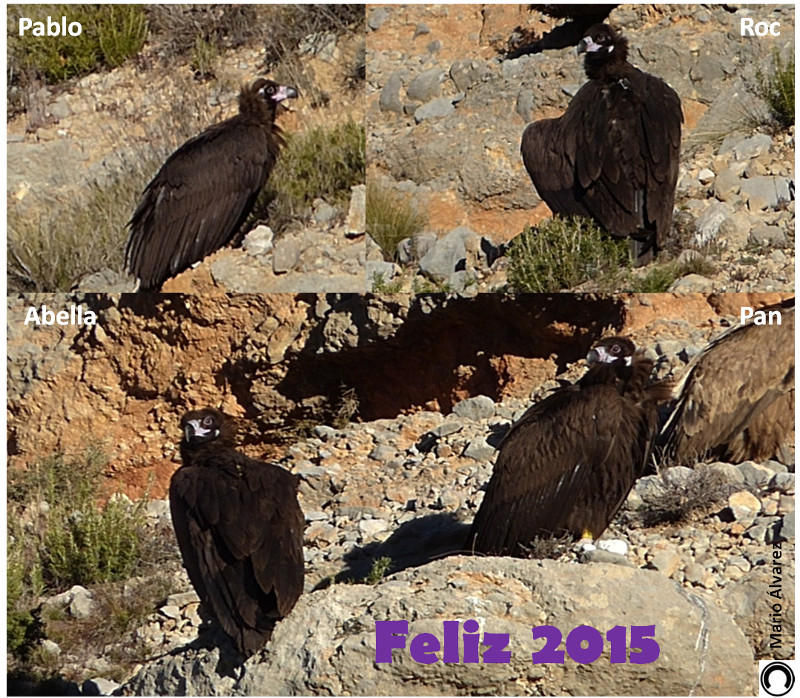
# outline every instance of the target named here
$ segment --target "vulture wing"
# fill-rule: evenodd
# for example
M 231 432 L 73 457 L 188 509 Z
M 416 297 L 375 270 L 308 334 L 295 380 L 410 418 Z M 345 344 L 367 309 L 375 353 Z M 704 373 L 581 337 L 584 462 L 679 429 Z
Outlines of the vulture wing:
M 633 483 L 645 465 L 656 429 L 655 409 L 645 410 L 635 401 L 624 397 L 611 385 L 600 384 L 578 389 L 577 385 L 561 389 L 529 409 L 508 433 L 501 447 L 484 500 L 473 524 L 472 535 L 475 551 L 516 554 L 537 535 L 569 533 L 579 537 L 588 532 L 597 537 L 603 532 L 624 501 Z
M 145 190 L 143 197 L 130 222 L 130 234 L 126 251 L 126 268 L 141 280 L 140 290 L 150 290 L 158 287 L 161 283 L 229 242 L 247 217 L 277 158 L 278 145 L 270 141 L 267 133 L 257 125 L 247 123 L 235 117 L 207 130 L 184 144 L 169 158 Z
M 297 478 L 282 469 L 235 454 L 240 460 L 235 467 L 182 467 L 174 474 L 170 487 L 170 504 L 176 536 L 188 574 L 203 602 L 208 604 L 225 631 L 235 640 L 242 652 L 249 654 L 260 648 L 276 620 L 288 614 L 303 590 L 304 559 L 302 549 L 304 518 L 296 499 Z
M 783 306 L 781 325 L 759 326 L 753 324 L 737 327 L 721 335 L 696 356 L 678 387 L 679 395 L 677 405 L 663 431 L 663 440 L 667 458 L 673 464 L 692 466 L 699 460 L 710 456 L 732 462 L 740 462 L 749 459 L 759 461 L 775 456 L 794 426 L 794 307 Z

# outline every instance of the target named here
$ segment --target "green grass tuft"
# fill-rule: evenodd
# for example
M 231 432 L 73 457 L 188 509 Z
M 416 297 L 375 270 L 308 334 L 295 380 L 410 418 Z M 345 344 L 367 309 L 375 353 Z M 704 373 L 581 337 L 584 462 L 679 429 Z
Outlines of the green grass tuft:
M 767 75 L 759 69 L 756 74 L 756 78 L 758 85 L 758 93 L 768 105 L 773 118 L 781 128 L 787 128 L 795 123 L 795 60 L 794 52 L 786 64 L 776 48 L 772 55 L 772 71 Z
M 628 241 L 609 238 L 591 220 L 578 217 L 563 218 L 557 217 L 543 222 L 535 228 L 527 228 L 511 242 L 509 253 L 510 262 L 508 272 L 509 283 L 517 292 L 554 292 L 572 288 L 591 279 L 601 285 L 615 286 L 619 280 L 622 268 L 630 267 Z
M 407 238 L 412 238 L 422 232 L 427 222 L 426 216 L 419 212 L 408 196 L 404 196 L 377 182 L 371 181 L 367 183 L 366 200 L 366 229 L 371 238 L 378 244 L 386 261 L 396 261 L 399 242 Z
M 101 67 L 115 67 L 141 51 L 147 36 L 147 21 L 144 7 L 140 5 L 45 4 L 41 5 L 10 5 L 7 14 L 9 68 L 13 76 L 35 75 L 52 84 L 89 73 Z M 19 18 L 24 16 L 45 23 L 48 16 L 58 22 L 63 15 L 69 22 L 79 22 L 83 28 L 80 36 L 34 36 L 28 31 L 23 37 L 19 36 Z
M 331 205 L 346 209 L 351 195 L 351 187 L 365 183 L 366 149 L 365 126 L 350 120 L 330 128 L 315 128 L 306 132 L 286 134 L 284 148 L 254 211 L 250 221 L 267 217 L 272 228 L 277 232 L 283 229 L 292 221 L 306 216 L 315 199 L 321 198 Z
M 376 585 L 382 580 L 392 564 L 392 561 L 390 557 L 381 557 L 375 559 L 372 564 L 370 571 L 364 579 L 364 583 L 370 585 Z

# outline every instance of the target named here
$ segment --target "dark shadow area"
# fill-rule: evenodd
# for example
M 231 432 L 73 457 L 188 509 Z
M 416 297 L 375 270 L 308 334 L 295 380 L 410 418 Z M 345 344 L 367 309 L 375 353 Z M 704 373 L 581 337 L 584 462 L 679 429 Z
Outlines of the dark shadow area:
M 324 322 L 315 328 L 304 350 L 293 359 L 286 376 L 277 386 L 278 391 L 295 403 L 311 402 L 319 395 L 335 401 L 343 386 L 354 389 L 359 403 L 358 416 L 365 421 L 393 417 L 408 409 L 424 407 L 449 413 L 455 403 L 467 396 L 486 395 L 497 401 L 510 378 L 506 372 L 506 355 L 528 358 L 555 359 L 559 373 L 569 364 L 582 358 L 607 327 L 621 328 L 623 320 L 623 300 L 619 297 L 590 294 L 482 294 L 471 298 L 437 296 L 435 305 L 422 296 L 412 305 L 404 322 L 392 336 L 383 341 L 375 331 L 367 307 L 371 297 L 360 295 L 337 299 L 339 312 L 349 313 L 352 324 L 364 330 L 364 336 L 378 335 L 375 340 L 334 353 L 321 353 L 318 348 L 324 345 Z
M 454 514 L 450 513 L 425 515 L 404 523 L 383 543 L 372 543 L 356 548 L 345 556 L 346 567 L 334 579 L 335 583 L 350 582 L 363 583 L 369 575 L 375 561 L 381 558 L 389 558 L 391 562 L 384 575 L 392 574 L 413 567 L 418 567 L 434 560 L 455 554 L 468 552 L 464 547 L 470 525 L 457 520 Z M 314 591 L 327 587 L 331 580 L 327 579 L 317 584 Z

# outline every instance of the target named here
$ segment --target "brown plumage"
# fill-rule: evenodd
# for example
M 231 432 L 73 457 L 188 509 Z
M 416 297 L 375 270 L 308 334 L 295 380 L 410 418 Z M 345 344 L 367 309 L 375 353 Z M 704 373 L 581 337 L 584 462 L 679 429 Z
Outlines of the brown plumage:
M 262 647 L 271 634 L 275 622 L 289 613 L 302 592 L 304 575 L 303 540 L 304 517 L 297 500 L 297 477 L 279 467 L 249 458 L 234 449 L 235 425 L 231 418 L 211 408 L 186 413 L 180 422 L 184 435 L 180 445 L 182 465 L 173 475 L 170 485 L 170 505 L 174 529 L 188 575 L 203 604 L 215 617 L 241 653 L 250 655 Z
M 523 161 L 538 193 L 555 214 L 588 216 L 592 218 L 610 234 L 617 237 L 629 237 L 635 262 L 639 265 L 649 262 L 664 242 L 672 221 L 675 189 L 678 175 L 682 117 L 681 103 L 677 93 L 660 79 L 636 69 L 627 60 L 627 40 L 609 25 L 597 24 L 588 29 L 577 50 L 586 54 L 584 66 L 588 81 L 579 89 L 562 117 L 532 122 L 524 131 L 521 147 Z
M 145 190 L 141 200 L 129 223 L 130 232 L 125 253 L 125 269 L 140 280 L 139 291 L 156 290 L 163 282 L 231 241 L 249 214 L 276 161 L 283 143 L 280 129 L 274 124 L 277 105 L 285 99 L 297 97 L 296 89 L 258 78 L 251 86 L 242 88 L 239 99 L 239 114 L 208 129 L 185 143 L 170 156 Z
M 560 388 L 527 410 L 511 428 L 502 442 L 484 499 L 472 525 L 468 547 L 476 551 L 492 554 L 521 555 L 534 539 L 569 534 L 577 539 L 586 535 L 596 538 L 601 535 L 624 502 L 632 486 L 646 465 L 657 430 L 657 406 L 668 394 L 659 384 L 647 385 L 654 364 L 625 337 L 613 337 L 600 342 L 588 355 L 589 370 L 577 383 Z
M 794 298 L 777 306 L 782 316 L 782 325 L 760 326 L 751 322 L 727 331 L 711 342 L 692 362 L 677 387 L 678 399 L 675 409 L 663 430 L 664 462 L 692 467 L 699 461 L 709 458 L 735 463 L 747 460 L 762 461 L 776 456 L 794 429 L 795 343 Z

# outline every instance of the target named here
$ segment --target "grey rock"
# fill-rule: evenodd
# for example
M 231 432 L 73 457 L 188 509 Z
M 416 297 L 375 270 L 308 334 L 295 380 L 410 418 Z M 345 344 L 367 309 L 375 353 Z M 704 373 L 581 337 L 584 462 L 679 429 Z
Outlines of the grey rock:
M 786 242 L 786 234 L 782 228 L 776 225 L 768 225 L 761 223 L 755 226 L 750 232 L 750 240 L 760 245 L 774 245 Z
M 400 94 L 407 71 L 403 70 L 397 70 L 389 76 L 380 93 L 379 98 L 379 107 L 381 111 L 390 111 L 402 114 L 404 112 L 403 105 Z
M 463 424 L 459 421 L 452 419 L 450 419 L 445 421 L 440 425 L 436 427 L 431 432 L 437 436 L 444 437 L 458 432 L 463 428 Z
M 751 198 L 757 197 L 766 201 L 766 205 L 771 209 L 776 207 L 780 201 L 788 201 L 791 199 L 789 179 L 785 177 L 767 176 L 757 176 L 752 178 L 741 181 L 741 193 Z
M 319 224 L 325 225 L 331 223 L 339 213 L 338 209 L 332 206 L 322 199 L 318 199 L 313 202 L 314 215 L 314 220 Z
M 724 609 L 730 614 L 736 624 L 747 636 L 752 646 L 756 648 L 756 658 L 770 658 L 785 659 L 794 656 L 794 644 L 790 639 L 794 637 L 795 575 L 794 565 L 790 564 L 785 552 L 778 550 L 782 557 L 769 559 L 769 564 L 755 567 L 738 580 L 730 584 L 722 590 L 721 595 Z M 772 565 L 774 561 L 781 566 L 780 599 L 775 599 L 780 605 L 776 618 L 783 630 L 783 638 L 787 640 L 780 648 L 770 648 L 772 627 L 772 622 L 767 622 L 767 615 L 772 613 L 770 606 L 772 599 L 766 592 L 775 590 L 768 585 L 773 584 Z
M 413 111 L 415 122 L 420 123 L 428 119 L 439 118 L 445 117 L 452 113 L 455 109 L 451 99 L 448 97 L 440 97 L 420 106 Z
M 483 395 L 479 395 L 475 397 L 468 398 L 457 403 L 453 408 L 453 413 L 461 418 L 473 421 L 480 421 L 494 416 L 495 410 L 495 403 L 490 397 Z
M 450 76 L 459 91 L 466 91 L 474 84 L 483 79 L 489 72 L 489 67 L 484 61 L 477 59 L 457 59 L 450 67 Z
M 69 605 L 69 612 L 74 618 L 83 619 L 90 617 L 94 612 L 96 608 L 96 603 L 91 592 L 83 587 L 75 586 L 70 591 L 74 594 Z
M 477 436 L 471 440 L 463 454 L 464 456 L 480 462 L 488 461 L 494 454 L 496 449 L 492 446 L 488 444 L 483 436 Z
M 249 254 L 255 257 L 265 255 L 273 251 L 274 247 L 273 240 L 274 234 L 271 228 L 265 225 L 259 225 L 248 233 L 243 242 L 242 249 Z
M 441 83 L 447 73 L 441 67 L 435 67 L 424 71 L 412 79 L 406 90 L 407 97 L 412 100 L 422 102 L 428 102 L 441 94 Z
M 581 556 L 581 560 L 588 563 L 602 563 L 620 565 L 633 568 L 635 565 L 623 555 L 605 550 L 597 549 L 584 551 Z
M 721 227 L 726 220 L 729 219 L 733 212 L 730 206 L 724 203 L 712 201 L 696 221 L 696 228 L 695 243 L 700 246 L 705 245 L 714 240 L 719 236 Z
M 391 13 L 389 8 L 378 7 L 380 8 L 371 8 L 367 19 L 368 27 L 374 31 L 378 30 L 389 17 Z
M 767 485 L 773 474 L 770 470 L 751 461 L 746 461 L 736 466 L 742 474 L 744 478 L 744 484 L 749 488 L 756 488 Z
M 167 597 L 165 605 L 170 606 L 177 606 L 178 608 L 182 608 L 192 603 L 196 603 L 200 601 L 199 597 L 194 590 L 185 592 L 172 594 Z
M 745 638 L 730 618 L 711 601 L 678 588 L 673 582 L 656 573 L 613 564 L 593 564 L 589 575 L 585 566 L 506 558 L 482 559 L 456 556 L 397 573 L 373 586 L 340 584 L 303 596 L 290 615 L 278 624 L 265 654 L 249 659 L 238 683 L 227 679 L 212 688 L 201 676 L 210 674 L 218 661 L 218 649 L 192 650 L 155 660 L 122 689 L 135 694 L 196 693 L 242 695 L 398 695 L 423 692 L 428 695 L 518 694 L 520 685 L 535 685 L 543 695 L 616 695 L 623 686 L 636 685 L 636 693 L 674 695 L 702 694 L 741 695 L 751 691 L 753 656 Z M 671 650 L 660 655 L 657 671 L 643 671 L 641 666 L 629 663 L 610 665 L 607 660 L 581 665 L 570 662 L 562 665 L 532 664 L 530 650 L 531 623 L 570 628 L 583 624 L 605 629 L 619 623 L 619 608 L 625 608 L 627 624 L 654 625 L 659 644 Z M 484 632 L 509 633 L 509 663 L 455 663 L 427 665 L 415 662 L 407 649 L 393 649 L 391 663 L 376 664 L 376 621 L 409 619 L 407 641 L 424 631 L 442 637 L 443 620 L 478 618 Z
M 745 139 L 733 144 L 730 148 L 736 160 L 749 160 L 765 153 L 769 152 L 772 142 L 771 136 L 764 134 L 756 134 L 753 136 Z M 723 146 L 720 151 L 721 153 L 725 151 Z
M 714 196 L 721 201 L 730 201 L 734 199 L 739 192 L 741 187 L 741 182 L 738 176 L 729 168 L 725 168 L 718 174 L 714 180 L 713 187 Z
M 419 265 L 422 272 L 436 280 L 442 281 L 448 279 L 453 272 L 457 271 L 460 263 L 463 265 L 467 256 L 467 248 L 470 241 L 477 241 L 478 235 L 468 228 L 461 226 L 450 232 L 420 259 Z
M 367 261 L 365 265 L 367 281 L 371 288 L 379 280 L 386 282 L 390 280 L 400 272 L 399 268 L 394 263 L 383 261 Z
M 429 34 L 431 30 L 427 24 L 423 22 L 421 22 L 416 25 L 414 33 L 412 39 L 414 39 L 421 35 Z
M 119 689 L 119 684 L 111 680 L 102 677 L 88 678 L 81 684 L 81 691 L 82 695 L 91 696 L 111 696 L 118 687 Z
M 700 463 L 695 466 L 695 471 L 699 474 L 706 472 L 713 473 L 723 483 L 737 486 L 745 484 L 744 474 L 734 465 L 722 462 L 714 462 L 712 463 Z
M 349 237 L 356 237 L 365 234 L 366 230 L 366 184 L 362 184 L 351 187 L 351 195 L 348 213 L 345 223 L 345 234 Z
M 301 245 L 297 238 L 287 236 L 279 239 L 275 244 L 273 259 L 273 269 L 274 273 L 279 274 L 285 273 L 293 270 L 299 261 L 302 250 Z
M 795 511 L 793 510 L 786 513 L 780 523 L 777 532 L 778 540 L 783 541 L 793 541 L 795 538 Z
M 785 493 L 795 492 L 795 477 L 794 473 L 787 473 L 779 472 L 772 477 L 769 483 L 769 488 Z
M 41 648 L 46 654 L 56 656 L 60 655 L 62 651 L 60 647 L 57 643 L 53 641 L 48 639 L 41 640 Z

